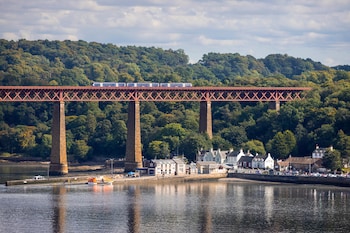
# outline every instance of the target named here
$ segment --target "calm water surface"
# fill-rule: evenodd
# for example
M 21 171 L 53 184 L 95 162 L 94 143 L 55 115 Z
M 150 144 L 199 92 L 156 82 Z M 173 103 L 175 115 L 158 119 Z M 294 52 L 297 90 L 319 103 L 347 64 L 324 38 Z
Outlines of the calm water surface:
M 27 165 L 7 164 L 0 164 L 0 184 L 4 184 L 6 181 L 11 180 L 24 179 L 31 178 L 36 175 L 48 176 L 47 175 L 48 171 L 48 164 L 47 166 Z
M 350 189 L 324 186 L 271 184 L 260 183 L 224 181 L 142 185 L 128 185 L 124 184 L 111 186 L 68 185 L 52 186 L 0 186 L 0 232 L 141 232 L 260 232 L 350 232 Z

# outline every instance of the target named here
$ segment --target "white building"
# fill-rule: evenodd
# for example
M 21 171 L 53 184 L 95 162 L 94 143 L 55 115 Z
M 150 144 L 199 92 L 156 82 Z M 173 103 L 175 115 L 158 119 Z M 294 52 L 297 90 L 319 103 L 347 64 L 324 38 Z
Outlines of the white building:
M 330 149 L 332 152 L 333 148 L 332 146 L 329 148 L 320 148 L 317 144 L 316 147 L 314 151 L 312 153 L 312 158 L 315 159 L 321 159 L 323 158 L 325 154 L 327 149 Z
M 257 155 L 253 158 L 252 163 L 252 168 L 261 169 L 273 169 L 274 167 L 274 160 L 271 156 L 269 152 L 267 155 Z
M 189 174 L 198 174 L 197 164 L 193 162 L 189 163 L 191 164 L 186 165 L 186 173 Z
M 152 175 L 175 175 L 176 168 L 176 164 L 174 160 L 170 159 L 155 159 L 150 162 L 149 170 L 149 174 Z
M 227 172 L 227 167 L 226 169 L 225 165 L 219 164 L 214 161 L 198 161 L 196 165 L 197 165 L 198 173 L 199 174 L 210 174 L 219 173 L 223 173 Z
M 173 158 L 173 160 L 176 164 L 176 168 L 175 175 L 182 175 L 186 174 L 186 164 L 184 160 L 180 158 Z
M 235 151 L 232 151 L 227 155 L 226 160 L 226 164 L 234 168 L 235 169 L 239 168 L 238 167 L 238 162 L 242 156 L 246 156 L 245 155 L 242 148 L 241 148 L 239 152 Z
M 168 175 L 166 176 L 173 175 L 181 175 L 186 174 L 186 164 L 183 159 L 177 158 L 173 158 L 175 159 L 154 159 L 150 162 L 148 170 L 148 174 L 157 176 L 162 175 Z
M 226 158 L 228 153 L 232 151 L 222 151 L 219 149 L 214 151 L 212 147 L 211 149 L 207 151 L 203 150 L 199 151 L 197 157 L 197 161 L 205 161 L 209 162 L 210 161 L 214 161 L 218 164 L 222 164 L 226 163 Z

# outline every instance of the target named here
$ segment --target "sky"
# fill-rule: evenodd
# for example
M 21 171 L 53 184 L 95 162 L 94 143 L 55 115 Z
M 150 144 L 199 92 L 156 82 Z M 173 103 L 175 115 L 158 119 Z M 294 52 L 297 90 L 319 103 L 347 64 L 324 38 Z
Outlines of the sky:
M 242 55 L 251 55 L 257 58 L 263 58 L 270 54 L 284 54 L 304 59 L 309 58 L 329 66 L 342 65 L 350 65 L 350 0 L 344 0 L 170 0 L 18 0 L 0 0 L 0 39 L 15 40 L 19 39 L 34 40 L 44 39 L 53 40 L 82 40 L 90 42 L 109 43 L 119 46 L 126 46 L 130 45 L 177 50 L 182 49 L 189 57 L 191 63 L 196 63 L 206 54 L 213 52 L 220 53 L 238 53 Z

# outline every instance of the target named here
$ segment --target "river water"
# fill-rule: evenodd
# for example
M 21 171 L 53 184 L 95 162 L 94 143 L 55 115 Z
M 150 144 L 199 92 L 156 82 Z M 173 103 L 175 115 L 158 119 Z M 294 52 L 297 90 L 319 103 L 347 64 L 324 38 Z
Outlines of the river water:
M 142 184 L 138 185 L 116 184 L 114 186 L 64 185 L 5 186 L 0 184 L 0 232 L 68 232 L 144 232 L 148 233 L 161 232 L 196 232 L 201 233 L 208 232 L 350 232 L 350 189 L 330 186 L 302 185 L 263 183 L 224 179 L 219 181 L 209 181 L 161 184 Z

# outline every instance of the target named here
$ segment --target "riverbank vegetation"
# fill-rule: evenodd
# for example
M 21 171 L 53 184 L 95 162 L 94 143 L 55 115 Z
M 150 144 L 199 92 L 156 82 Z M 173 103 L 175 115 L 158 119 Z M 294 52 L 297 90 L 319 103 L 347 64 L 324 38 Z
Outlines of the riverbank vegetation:
M 189 160 L 194 160 L 198 148 L 240 149 L 249 150 L 253 153 L 271 153 L 275 159 L 283 159 L 289 156 L 310 156 L 317 143 L 321 147 L 333 146 L 336 152 L 328 156 L 333 162 L 326 162 L 335 169 L 339 169 L 339 161 L 347 163 L 350 157 L 350 66 L 342 64 L 336 67 L 329 67 L 308 58 L 304 59 L 280 54 L 272 54 L 260 59 L 229 52 L 225 54 L 214 53 L 204 54 L 201 60 L 190 65 L 189 59 L 183 50 L 167 50 L 151 47 L 120 46 L 81 41 L 50 41 L 46 40 L 32 41 L 23 40 L 15 41 L 0 40 L 0 85 L 46 85 L 91 86 L 93 81 L 132 82 L 190 82 L 195 86 L 270 86 L 274 87 L 293 86 L 307 86 L 312 88 L 304 101 L 283 103 L 279 112 L 269 109 L 269 103 L 240 103 L 234 102 L 212 103 L 214 137 L 211 141 L 205 134 L 198 134 L 199 103 L 191 102 L 177 102 L 167 103 L 141 102 L 141 129 L 143 149 L 142 153 L 147 158 L 164 158 L 172 154 L 185 154 Z M 127 107 L 127 102 L 71 102 L 66 104 L 67 149 L 70 161 L 88 161 L 103 158 L 123 158 L 125 154 Z M 45 159 L 49 158 L 51 145 L 51 131 L 52 103 L 18 103 L 0 103 L 0 152 L 3 156 L 17 154 Z

